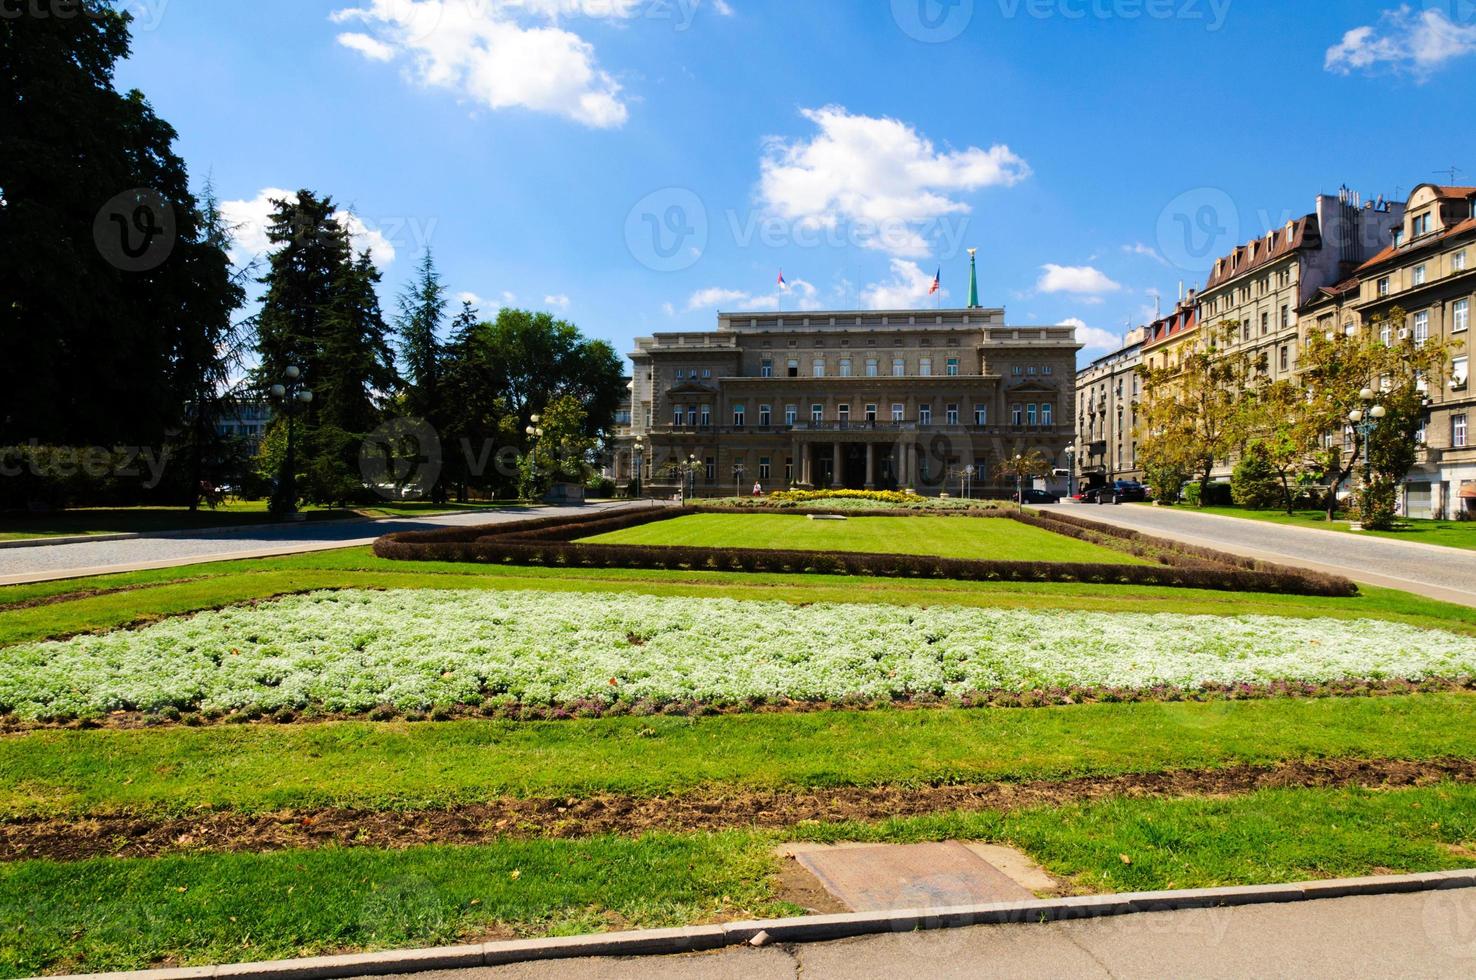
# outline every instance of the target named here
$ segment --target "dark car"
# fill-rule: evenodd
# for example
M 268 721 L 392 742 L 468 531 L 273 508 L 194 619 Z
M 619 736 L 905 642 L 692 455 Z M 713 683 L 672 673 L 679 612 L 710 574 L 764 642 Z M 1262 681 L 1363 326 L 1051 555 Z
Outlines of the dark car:
M 1142 502 L 1148 499 L 1147 487 L 1135 481 L 1117 481 L 1109 484 L 1086 491 L 1080 497 L 1081 502 L 1099 504 L 1133 502 Z
M 1061 498 L 1057 495 L 1038 489 L 1030 488 L 1014 494 L 1015 502 L 1030 504 L 1055 504 L 1060 502 Z

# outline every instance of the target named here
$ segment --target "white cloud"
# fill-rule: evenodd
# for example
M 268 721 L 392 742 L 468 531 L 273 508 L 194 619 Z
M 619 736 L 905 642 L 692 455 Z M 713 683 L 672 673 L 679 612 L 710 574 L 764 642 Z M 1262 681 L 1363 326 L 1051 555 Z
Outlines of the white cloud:
M 296 192 L 277 188 L 264 188 L 251 200 L 222 201 L 220 205 L 222 216 L 233 231 L 232 261 L 243 266 L 258 257 L 264 257 L 272 250 L 269 235 L 270 217 L 278 200 L 296 200 Z M 369 250 L 376 267 L 383 270 L 395 261 L 397 252 L 393 244 L 380 230 L 369 225 L 357 215 L 344 209 L 334 212 L 335 219 L 348 230 L 353 250 L 360 255 Z
M 786 306 L 791 309 L 806 310 L 816 310 L 822 308 L 817 299 L 817 291 L 813 284 L 800 278 L 788 282 L 789 290 L 777 291 L 764 295 L 757 295 L 741 290 L 712 287 L 694 292 L 688 299 L 686 311 L 719 309 L 733 311 L 759 311 L 776 310 Z
M 621 127 L 629 117 L 617 80 L 598 66 L 594 48 L 579 36 L 552 23 L 532 26 L 517 22 L 518 16 L 554 20 L 562 16 L 621 18 L 631 16 L 639 7 L 637 0 L 369 0 L 365 6 L 339 9 L 330 16 L 335 23 L 360 22 L 373 34 L 339 34 L 338 42 L 380 62 L 404 56 L 409 78 L 428 87 L 446 89 L 493 109 L 520 108 L 563 116 L 594 128 Z
M 860 292 L 862 304 L 868 309 L 887 310 L 903 310 L 924 308 L 936 299 L 929 294 L 934 280 L 934 274 L 926 272 L 915 262 L 893 258 L 890 263 L 892 277 L 889 281 L 870 284 Z M 949 293 L 945 288 L 940 292 L 945 299 Z
M 567 310 L 572 302 L 567 295 L 558 294 L 544 296 L 544 305 L 561 310 Z
M 1432 7 L 1417 11 L 1406 5 L 1381 13 L 1379 26 L 1361 26 L 1345 33 L 1341 41 L 1327 50 L 1325 57 L 1325 70 L 1345 75 L 1357 72 L 1376 74 L 1384 71 L 1411 75 L 1421 82 L 1451 61 L 1476 53 L 1476 24 L 1464 25 L 1453 22 L 1442 10 Z
M 1128 254 L 1147 257 L 1165 265 L 1169 264 L 1167 260 L 1154 248 L 1148 245 L 1141 243 L 1135 243 L 1122 246 L 1122 251 Z
M 845 222 L 857 243 L 902 257 L 922 257 L 929 254 L 928 234 L 946 217 L 971 213 L 970 205 L 956 198 L 956 193 L 994 186 L 1011 186 L 1030 176 L 1030 167 L 1005 145 L 940 152 L 911 126 L 895 119 L 854 115 L 835 105 L 801 111 L 820 131 L 811 138 L 789 141 L 779 138 L 768 139 L 761 162 L 760 200 L 770 212 L 805 229 L 835 229 Z
M 1047 264 L 1042 267 L 1043 273 L 1037 284 L 1037 291 L 1044 293 L 1067 293 L 1091 295 L 1118 291 L 1123 287 L 1092 266 L 1063 266 L 1055 264 Z
M 1089 326 L 1082 319 L 1071 317 L 1061 321 L 1060 326 L 1070 326 L 1075 328 L 1076 340 L 1084 345 L 1084 349 L 1089 350 L 1111 351 L 1120 347 L 1122 342 L 1121 337 L 1106 330 Z
M 338 35 L 337 40 L 340 45 L 359 52 L 371 60 L 383 62 L 392 61 L 396 53 L 394 48 L 366 34 L 354 32 L 346 32 Z

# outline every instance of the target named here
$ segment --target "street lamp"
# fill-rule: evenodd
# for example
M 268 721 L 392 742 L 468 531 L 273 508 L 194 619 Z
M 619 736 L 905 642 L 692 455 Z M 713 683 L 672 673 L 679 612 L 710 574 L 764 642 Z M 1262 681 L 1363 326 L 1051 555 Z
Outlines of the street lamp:
M 633 447 L 635 474 L 635 497 L 639 498 L 642 494 L 642 473 L 645 456 L 646 447 L 642 438 L 637 435 Z
M 1074 477 L 1075 473 L 1074 464 L 1074 460 L 1077 450 L 1076 445 L 1073 443 L 1066 446 L 1064 451 L 1068 461 L 1068 498 L 1074 497 Z
M 977 469 L 974 465 L 970 464 L 964 467 L 962 471 L 963 478 L 961 488 L 961 495 L 966 499 L 971 499 L 972 495 L 972 481 Z
M 735 463 L 733 471 L 735 479 L 735 497 L 743 497 L 742 488 L 745 472 L 745 465 L 741 462 Z
M 687 482 L 688 488 L 687 499 L 695 498 L 695 482 L 697 470 L 700 464 L 700 460 L 693 454 L 689 454 L 687 465 Z
M 537 480 L 537 455 L 544 432 L 540 425 L 541 417 L 538 413 L 530 417 L 531 424 L 525 428 L 525 432 L 533 444 L 529 464 L 530 482 Z
M 1363 479 L 1365 490 L 1371 481 L 1371 459 L 1369 451 L 1369 438 L 1377 426 L 1379 421 L 1386 416 L 1386 409 L 1382 405 L 1374 404 L 1375 392 L 1370 388 L 1363 388 L 1358 395 L 1364 405 L 1370 406 L 1366 411 L 1360 408 L 1354 408 L 1347 417 L 1360 437 L 1359 445 L 1362 450 L 1364 458 Z
M 299 410 L 304 409 L 313 401 L 314 393 L 303 385 L 301 368 L 290 364 L 283 371 L 283 381 L 272 385 L 268 390 L 271 396 L 280 406 L 287 419 L 287 447 L 279 477 L 277 489 L 270 506 L 272 514 L 279 517 L 295 515 L 297 511 L 297 495 L 295 485 L 295 420 Z

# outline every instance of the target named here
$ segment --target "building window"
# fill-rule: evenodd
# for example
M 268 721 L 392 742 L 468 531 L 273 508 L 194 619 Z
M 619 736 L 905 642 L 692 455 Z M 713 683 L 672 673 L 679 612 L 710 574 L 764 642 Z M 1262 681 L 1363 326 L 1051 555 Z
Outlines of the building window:
M 706 482 L 711 483 L 716 481 L 716 461 L 715 457 L 707 457 L 704 462 L 704 474 Z
M 931 405 L 920 405 L 918 410 L 919 416 L 919 423 L 924 426 L 930 426 L 932 423 L 932 410 Z
M 680 426 L 683 424 L 684 416 L 684 408 L 678 404 L 673 407 L 673 425 Z
M 1018 427 L 1022 425 L 1023 417 L 1023 405 L 1016 403 L 1011 405 L 1011 426 Z
M 840 404 L 837 409 L 837 415 L 838 421 L 844 424 L 849 422 L 850 416 L 849 404 Z
M 976 426 L 983 427 L 987 425 L 987 415 L 988 417 L 987 405 L 983 404 L 976 404 L 974 411 L 974 423 Z
M 1053 365 L 1046 365 L 1042 367 L 1042 375 L 1049 376 L 1053 375 Z
M 1023 376 L 1023 367 L 1020 365 L 1014 365 L 1012 368 L 1012 375 L 1018 377 Z
M 1412 277 L 1412 284 L 1417 287 L 1426 284 L 1426 267 L 1423 263 L 1413 268 Z
M 892 364 L 892 373 L 894 377 L 901 377 L 905 376 L 905 362 L 903 358 L 898 357 L 893 359 Z
M 685 371 L 682 369 L 676 369 L 674 373 L 674 379 L 679 382 L 685 380 Z
M 772 359 L 765 358 L 761 363 L 761 377 L 766 378 L 773 378 L 773 363 Z
M 867 404 L 865 407 L 865 421 L 869 423 L 875 423 L 877 420 L 877 404 Z
M 1392 324 L 1386 320 L 1382 324 L 1380 332 L 1380 338 L 1383 346 L 1388 347 L 1392 344 Z
M 772 423 L 772 405 L 764 404 L 759 406 L 759 426 L 768 428 Z
M 1415 216 L 1412 220 L 1412 237 L 1417 237 L 1429 233 L 1431 228 L 1431 214 L 1425 213 Z
M 850 358 L 842 358 L 839 363 L 839 377 L 848 378 L 852 376 L 852 362 Z
M 1423 310 L 1414 314 L 1413 338 L 1416 347 L 1421 347 L 1428 341 L 1429 331 L 1429 310 Z
M 789 426 L 794 426 L 797 422 L 797 406 L 792 404 L 785 407 L 785 424 Z
M 1378 279 L 1377 284 L 1377 296 L 1384 297 L 1389 295 L 1391 291 L 1391 279 L 1388 275 Z
M 1054 425 L 1053 416 L 1053 404 L 1049 403 L 1042 403 L 1040 407 L 1040 424 L 1044 427 L 1051 427 Z
M 878 377 L 878 360 L 874 358 L 868 358 L 865 365 L 866 377 Z
M 789 359 L 787 362 L 787 377 L 795 378 L 799 376 L 799 361 L 796 359 Z
M 812 404 L 811 411 L 811 419 L 813 423 L 821 423 L 824 419 L 824 408 L 823 404 Z
M 959 373 L 960 363 L 960 359 L 955 357 L 951 357 L 946 360 L 946 376 L 957 376 Z
M 1026 405 L 1026 422 L 1029 427 L 1035 427 L 1037 424 L 1037 406 L 1034 402 Z
M 769 480 L 771 477 L 771 458 L 766 456 L 761 456 L 759 460 L 759 478 L 762 480 Z
M 745 424 L 745 406 L 740 404 L 733 406 L 733 426 L 742 428 Z
M 1452 255 L 1452 272 L 1459 272 L 1464 271 L 1467 267 L 1467 252 L 1463 250 Z
M 784 477 L 786 485 L 792 484 L 794 477 L 794 462 L 792 457 L 786 457 L 785 462 L 785 475 Z
M 1467 330 L 1469 323 L 1469 299 L 1460 299 L 1453 304 L 1452 313 L 1452 332 L 1461 332 Z
M 711 405 L 703 405 L 701 408 L 701 423 L 702 427 L 706 428 L 711 426 Z
M 1280 309 L 1280 329 L 1288 329 L 1291 325 L 1291 321 L 1290 306 L 1284 303 Z
M 1265 312 L 1262 312 L 1261 317 L 1261 335 L 1264 336 L 1269 333 L 1269 314 Z
M 1452 448 L 1466 448 L 1468 444 L 1468 416 L 1464 414 L 1452 415 Z
M 1279 352 L 1279 368 L 1283 373 L 1289 370 L 1289 345 L 1282 345 Z
M 825 377 L 825 362 L 823 358 L 815 358 L 812 363 L 812 377 L 821 378 Z
M 904 421 L 905 415 L 905 406 L 900 403 L 893 403 L 891 407 L 891 415 L 893 423 L 900 423 Z
M 931 377 L 932 358 L 928 357 L 922 357 L 919 362 L 919 376 L 924 377 Z
M 711 378 L 711 369 L 705 368 L 702 371 L 702 378 L 705 380 Z
M 959 407 L 956 403 L 946 405 L 946 423 L 951 426 L 959 425 Z

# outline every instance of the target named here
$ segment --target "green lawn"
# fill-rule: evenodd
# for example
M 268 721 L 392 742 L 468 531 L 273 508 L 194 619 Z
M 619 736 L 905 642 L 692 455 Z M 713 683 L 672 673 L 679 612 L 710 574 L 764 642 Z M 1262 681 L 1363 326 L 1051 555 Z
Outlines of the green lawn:
M 1409 526 L 1397 530 L 1352 532 L 1350 528 L 1351 521 L 1344 515 L 1329 524 L 1325 512 L 1302 510 L 1289 515 L 1282 511 L 1258 511 L 1239 507 L 1209 506 L 1198 508 L 1180 504 L 1177 509 L 1322 530 L 1364 534 L 1395 540 L 1399 540 L 1471 550 L 1476 550 L 1476 521 L 1459 522 L 1412 519 L 1402 521 Z
M 799 514 L 693 514 L 584 539 L 584 543 L 842 551 L 894 554 L 932 555 L 949 558 L 1021 561 L 1147 564 L 1143 559 L 1115 550 L 1047 531 L 1005 518 L 919 517 L 853 517 L 843 521 L 812 520 Z
M 650 797 L 714 786 L 761 790 L 842 786 L 919 785 L 1111 775 L 1319 758 L 1424 759 L 1476 756 L 1476 695 L 1451 693 L 1370 698 L 1080 705 L 1056 708 L 895 710 L 684 717 L 612 718 L 555 722 L 460 721 L 440 723 L 370 722 L 78 731 L 39 731 L 0 739 L 0 820 L 25 816 L 186 812 L 203 805 L 253 812 L 329 806 L 404 809 L 435 808 L 505 796 L 552 797 L 610 792 Z
M 213 509 L 203 507 L 194 513 L 183 507 L 81 508 L 45 514 L 0 514 L 0 541 L 67 536 L 211 529 L 272 523 L 275 519 L 267 511 L 267 501 L 230 500 Z M 515 503 L 438 504 L 410 501 L 376 503 L 372 506 L 356 509 L 309 506 L 302 511 L 308 521 L 340 520 L 364 517 L 415 517 L 479 509 L 515 507 Z
M 196 854 L 141 860 L 96 859 L 67 865 L 35 860 L 0 866 L 0 976 L 135 969 L 166 961 L 182 965 L 278 958 L 332 951 L 442 945 L 494 936 L 556 934 L 791 914 L 800 911 L 775 892 L 776 845 L 784 839 L 895 841 L 974 839 L 1014 844 L 1078 891 L 1134 891 L 1476 867 L 1469 853 L 1455 850 L 1476 838 L 1476 785 L 1441 784 L 1393 791 L 1291 789 L 1212 799 L 1113 799 L 1069 806 L 898 819 L 876 825 L 808 824 L 790 834 L 745 831 L 558 840 L 500 840 L 477 847 L 416 847 L 398 852 L 354 847 L 260 854 Z

